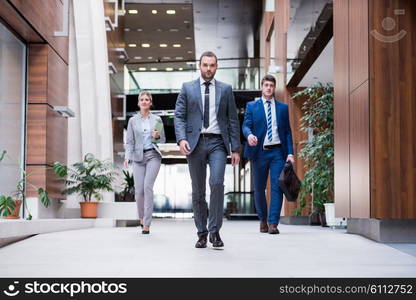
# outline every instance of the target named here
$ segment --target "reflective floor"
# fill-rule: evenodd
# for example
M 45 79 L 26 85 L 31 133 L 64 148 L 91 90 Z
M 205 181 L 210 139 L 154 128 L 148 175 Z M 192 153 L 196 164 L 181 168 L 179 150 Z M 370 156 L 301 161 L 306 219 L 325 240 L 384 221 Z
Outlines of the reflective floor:
M 279 225 L 281 235 L 259 234 L 257 221 L 229 221 L 225 220 L 221 234 L 225 244 L 224 250 L 216 250 L 211 247 L 204 249 L 194 249 L 196 238 L 193 220 L 155 219 L 152 225 L 150 235 L 142 235 L 137 227 L 97 228 L 43 234 L 0 248 L 0 277 L 416 277 L 416 257 L 385 244 L 378 243 L 357 235 L 348 234 L 343 230 L 309 226 Z

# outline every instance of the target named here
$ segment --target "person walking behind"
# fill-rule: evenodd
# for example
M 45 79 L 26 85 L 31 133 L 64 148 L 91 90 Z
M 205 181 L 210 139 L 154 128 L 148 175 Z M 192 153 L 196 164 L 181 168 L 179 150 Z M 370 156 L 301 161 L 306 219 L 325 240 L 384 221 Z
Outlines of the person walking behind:
M 198 79 L 183 84 L 176 103 L 174 124 L 175 128 L 176 139 L 182 154 L 186 155 L 192 183 L 192 203 L 194 215 L 194 220 L 197 230 L 198 240 L 195 245 L 196 248 L 205 248 L 207 244 L 208 231 L 210 241 L 214 247 L 223 247 L 224 243 L 221 239 L 219 233 L 222 226 L 224 199 L 224 176 L 227 159 L 227 155 L 231 154 L 231 162 L 233 166 L 239 164 L 240 136 L 240 128 L 236 106 L 231 86 L 214 79 L 217 67 L 217 58 L 214 53 L 207 51 L 201 55 L 199 64 L 201 75 Z M 206 198 L 206 173 L 208 163 L 210 170 L 209 184 L 211 189 L 209 208 L 209 218 Z
M 274 234 L 278 234 L 279 231 L 277 227 L 279 223 L 283 199 L 283 194 L 278 183 L 279 176 L 283 168 L 286 160 L 294 163 L 292 136 L 289 120 L 288 105 L 274 99 L 276 80 L 272 75 L 267 75 L 261 80 L 262 97 L 253 101 L 247 103 L 242 129 L 244 135 L 248 142 L 245 146 L 244 152 L 244 156 L 251 159 L 254 183 L 254 194 L 256 210 L 260 221 L 260 232 Z M 270 170 L 271 197 L 268 212 L 265 194 L 266 185 Z
M 129 163 L 132 163 L 135 186 L 135 199 L 137 204 L 138 214 L 140 225 L 143 229 L 142 234 L 149 234 L 153 210 L 153 199 L 154 201 L 153 187 L 161 165 L 162 155 L 157 145 L 159 143 L 165 143 L 166 140 L 164 130 L 163 123 L 160 117 L 151 113 L 150 109 L 152 105 L 152 95 L 148 92 L 141 92 L 138 98 L 138 105 L 140 109 L 136 116 L 131 117 L 128 123 L 127 132 L 124 167 L 128 168 Z

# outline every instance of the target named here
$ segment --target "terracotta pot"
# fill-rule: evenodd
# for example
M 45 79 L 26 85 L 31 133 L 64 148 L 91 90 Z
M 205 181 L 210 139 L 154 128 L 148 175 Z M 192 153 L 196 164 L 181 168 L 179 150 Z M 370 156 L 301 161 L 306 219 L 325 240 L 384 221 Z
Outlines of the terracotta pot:
M 81 212 L 81 217 L 84 218 L 97 218 L 97 208 L 98 202 L 80 202 Z
M 20 215 L 20 210 L 22 202 L 22 200 L 14 200 L 14 201 L 16 205 L 15 209 L 12 212 L 11 210 L 11 215 L 4 217 L 6 219 L 18 219 L 20 218 L 19 213 Z

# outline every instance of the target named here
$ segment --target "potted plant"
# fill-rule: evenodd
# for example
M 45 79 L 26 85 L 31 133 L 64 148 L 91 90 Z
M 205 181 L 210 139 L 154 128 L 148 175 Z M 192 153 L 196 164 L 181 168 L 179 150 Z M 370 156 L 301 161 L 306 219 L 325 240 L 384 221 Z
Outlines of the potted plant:
M 45 207 L 48 207 L 50 203 L 50 199 L 46 190 L 38 187 L 31 183 L 28 178 L 36 172 L 29 173 L 22 169 L 22 177 L 17 183 L 16 190 L 10 195 L 0 195 L 0 216 L 4 218 L 13 219 L 18 219 L 21 206 L 22 202 L 27 212 L 27 219 L 31 221 L 32 217 L 26 202 L 25 191 L 27 185 L 37 190 L 38 195 L 41 202 Z M 7 155 L 7 151 L 4 149 L 0 155 L 0 163 Z
M 293 95 L 294 100 L 300 98 L 306 99 L 301 107 L 304 114 L 301 120 L 301 131 L 308 132 L 308 139 L 301 142 L 302 146 L 298 156 L 305 162 L 306 171 L 302 182 L 300 196 L 300 207 L 294 212 L 300 214 L 302 210 L 306 205 L 306 199 L 308 195 L 312 195 L 312 214 L 318 214 L 322 225 L 326 226 L 325 217 L 325 210 L 324 203 L 333 203 L 334 187 L 334 127 L 333 104 L 334 95 L 332 85 L 318 83 Z
M 80 202 L 82 218 L 97 218 L 97 202 L 103 198 L 100 192 L 104 191 L 113 192 L 112 184 L 115 177 L 115 173 L 111 162 L 95 158 L 93 154 L 89 153 L 84 156 L 83 161 L 75 163 L 70 166 L 69 167 L 58 162 L 54 164 L 53 169 L 57 175 L 64 179 L 65 185 L 68 187 L 61 193 L 66 195 L 77 194 L 81 194 L 84 200 L 83 202 Z M 97 201 L 93 201 L 94 198 Z
M 122 194 L 122 201 L 129 202 L 134 202 L 135 200 L 135 194 L 134 179 L 133 174 L 132 174 L 126 170 L 123 170 L 124 178 L 124 188 Z

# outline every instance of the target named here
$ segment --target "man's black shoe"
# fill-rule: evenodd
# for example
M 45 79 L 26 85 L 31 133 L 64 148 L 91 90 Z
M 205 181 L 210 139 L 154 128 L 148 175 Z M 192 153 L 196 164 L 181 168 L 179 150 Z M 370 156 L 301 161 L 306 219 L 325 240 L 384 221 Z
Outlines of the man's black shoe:
M 220 237 L 219 232 L 214 232 L 209 234 L 209 241 L 214 245 L 212 246 L 216 248 L 219 247 L 224 247 L 224 244 Z
M 207 246 L 207 234 L 202 234 L 204 235 L 200 235 L 198 240 L 195 245 L 196 248 L 206 248 Z

